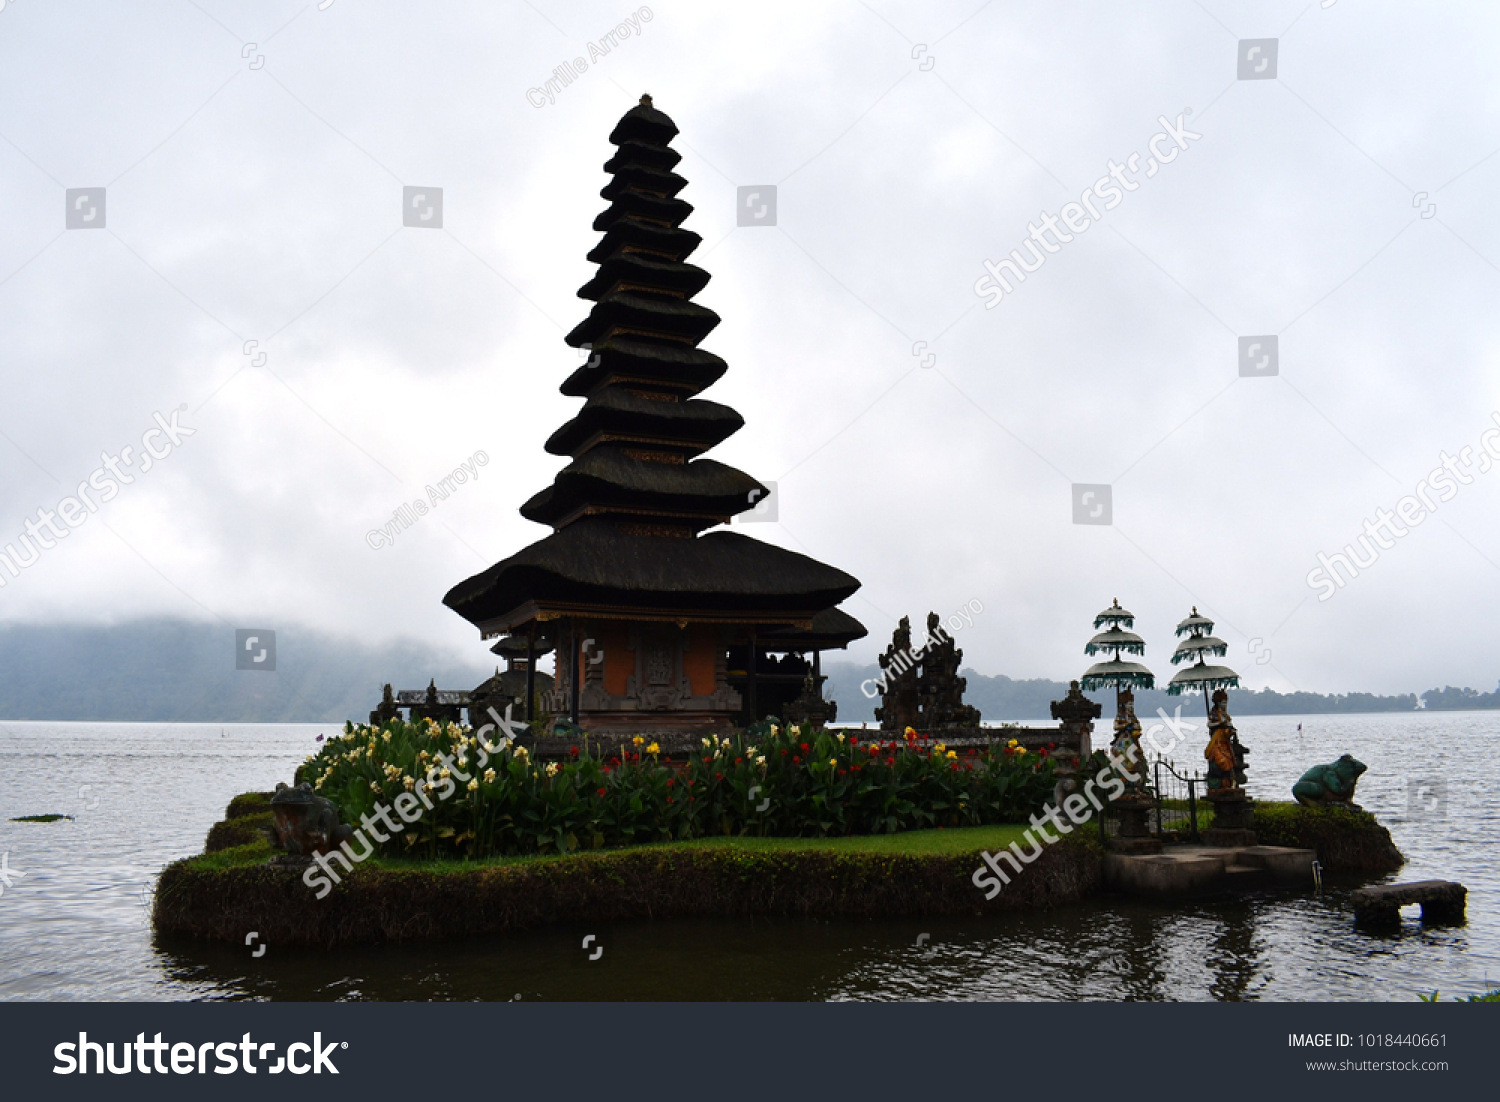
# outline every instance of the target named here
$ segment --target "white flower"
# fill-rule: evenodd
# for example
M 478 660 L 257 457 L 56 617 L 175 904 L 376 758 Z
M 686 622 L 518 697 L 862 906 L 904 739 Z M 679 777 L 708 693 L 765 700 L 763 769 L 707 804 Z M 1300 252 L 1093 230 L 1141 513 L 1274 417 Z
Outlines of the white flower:
M 548 776 L 554 776 L 559 771 L 559 767 L 557 763 L 553 762 L 547 764 L 545 771 Z
M 845 740 L 845 735 L 842 733 L 837 733 L 836 736 L 838 742 L 843 743 Z
M 374 781 L 370 781 L 369 784 L 371 791 L 377 792 L 381 791 L 379 785 Z
M 727 738 L 723 738 L 721 741 L 721 748 L 726 749 L 730 748 L 730 740 Z
M 486 770 L 483 776 L 483 778 L 486 783 L 493 783 L 496 778 L 496 771 L 492 768 Z
M 710 737 L 705 737 L 701 739 L 701 744 L 705 747 L 713 747 L 713 741 Z
M 757 755 L 754 760 L 756 765 L 760 767 L 764 766 L 766 762 L 764 755 Z

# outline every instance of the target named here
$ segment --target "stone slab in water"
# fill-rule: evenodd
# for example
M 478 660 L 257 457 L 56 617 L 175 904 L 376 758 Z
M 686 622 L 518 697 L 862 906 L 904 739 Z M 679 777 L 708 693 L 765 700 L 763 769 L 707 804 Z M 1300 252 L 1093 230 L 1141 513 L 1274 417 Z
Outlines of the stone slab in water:
M 1363 888 L 1352 893 L 1350 901 L 1355 913 L 1356 922 L 1379 924 L 1399 923 L 1399 912 L 1402 905 L 1421 904 L 1423 922 L 1463 922 L 1465 914 L 1467 889 L 1458 882 L 1430 880 Z

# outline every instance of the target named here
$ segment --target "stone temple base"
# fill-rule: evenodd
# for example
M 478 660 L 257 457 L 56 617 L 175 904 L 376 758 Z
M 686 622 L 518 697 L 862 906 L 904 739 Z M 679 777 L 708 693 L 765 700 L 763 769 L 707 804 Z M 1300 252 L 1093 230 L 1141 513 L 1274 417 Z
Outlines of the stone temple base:
M 1236 848 L 1174 845 L 1155 856 L 1135 856 L 1111 853 L 1104 858 L 1103 873 L 1107 887 L 1134 895 L 1167 896 L 1205 892 L 1258 890 L 1280 884 L 1310 888 L 1314 885 L 1312 868 L 1315 855 L 1313 850 L 1263 846 Z
M 1225 847 L 1255 846 L 1257 839 L 1252 827 L 1254 801 L 1247 796 L 1241 788 L 1210 790 L 1204 797 L 1214 808 L 1213 826 L 1203 833 L 1203 840 L 1208 846 Z
M 1109 848 L 1112 853 L 1128 855 L 1143 855 L 1158 854 L 1162 852 L 1162 843 L 1154 838 L 1150 837 L 1117 837 L 1109 838 Z
M 1237 828 L 1223 828 L 1215 827 L 1202 831 L 1201 836 L 1203 844 L 1212 847 L 1250 847 L 1257 845 L 1257 836 L 1253 830 Z

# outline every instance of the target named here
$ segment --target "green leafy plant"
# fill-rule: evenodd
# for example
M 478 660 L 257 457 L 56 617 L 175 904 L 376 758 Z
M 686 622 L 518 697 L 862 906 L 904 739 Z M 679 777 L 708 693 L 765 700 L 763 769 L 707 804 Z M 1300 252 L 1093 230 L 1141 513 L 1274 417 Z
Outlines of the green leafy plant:
M 704 738 L 685 763 L 662 762 L 660 746 L 643 736 L 604 757 L 586 743 L 569 760 L 538 765 L 524 747 L 486 743 L 468 728 L 426 720 L 412 723 L 397 720 L 378 728 L 349 724 L 299 770 L 354 825 L 381 805 L 411 814 L 413 820 L 375 845 L 382 854 L 429 858 L 553 853 L 724 835 L 831 837 L 1023 821 L 1044 807 L 1055 783 L 1054 766 L 1046 751 L 1030 752 L 1016 743 L 977 752 L 920 744 L 915 730 L 896 740 L 761 722 L 730 737 Z

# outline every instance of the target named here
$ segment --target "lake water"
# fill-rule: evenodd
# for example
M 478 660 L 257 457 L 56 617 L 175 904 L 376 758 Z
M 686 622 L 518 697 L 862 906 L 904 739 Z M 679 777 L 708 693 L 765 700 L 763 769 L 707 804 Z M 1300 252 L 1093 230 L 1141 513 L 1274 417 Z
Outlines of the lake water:
M 1500 982 L 1499 786 L 1492 763 L 1500 741 L 1500 712 L 1356 716 L 1250 717 L 1236 721 L 1250 753 L 1250 794 L 1280 800 L 1303 769 L 1350 751 L 1371 767 L 1359 786 L 1359 801 L 1388 826 L 1409 863 L 1394 879 L 1453 878 L 1469 887 L 1467 926 L 1427 930 L 1409 917 L 1399 932 L 1378 937 L 1355 931 L 1345 902 L 1353 882 L 1169 907 L 1112 899 L 1026 915 L 883 921 L 767 920 L 586 923 L 485 939 L 317 952 L 273 945 L 258 959 L 249 947 L 157 939 L 148 922 L 154 877 L 168 861 L 200 851 L 205 835 L 233 795 L 285 781 L 331 725 L 0 724 L 0 853 L 12 882 L 0 888 L 0 999 L 76 1000 L 287 999 L 652 999 L 1413 1000 L 1417 992 L 1472 993 Z M 75 815 L 76 821 L 43 825 L 9 823 L 13 816 L 51 812 Z M 1174 756 L 1200 769 L 1201 728 Z M 597 961 L 580 944 L 589 933 L 605 951 Z

